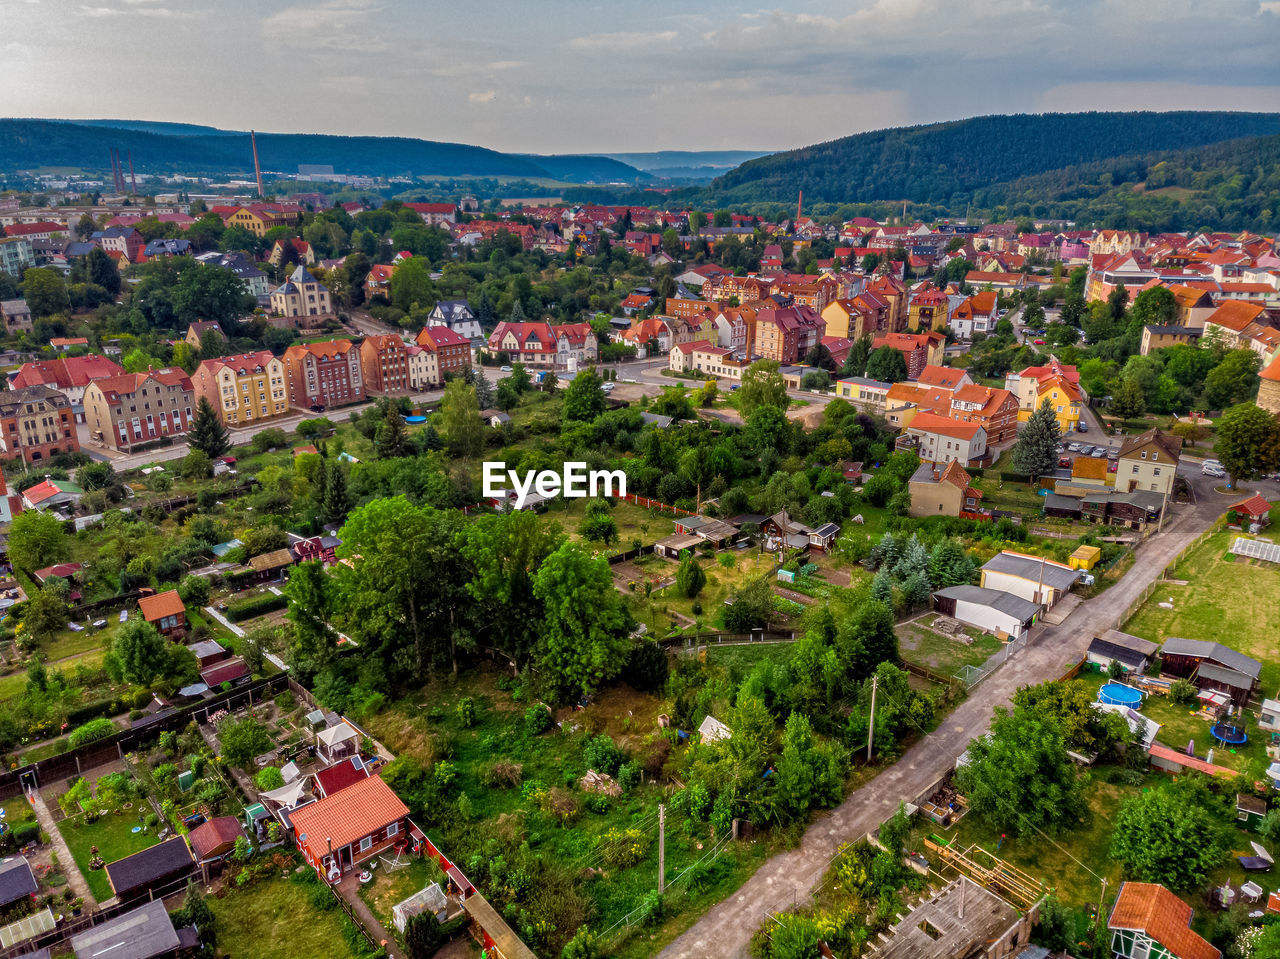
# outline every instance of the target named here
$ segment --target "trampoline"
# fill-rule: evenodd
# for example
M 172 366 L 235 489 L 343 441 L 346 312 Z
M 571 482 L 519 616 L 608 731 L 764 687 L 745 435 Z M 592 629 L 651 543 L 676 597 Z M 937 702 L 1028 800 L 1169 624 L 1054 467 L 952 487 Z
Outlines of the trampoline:
M 1125 684 L 1110 682 L 1103 685 L 1098 691 L 1098 701 L 1103 704 L 1118 705 L 1134 708 L 1142 702 L 1142 692 Z
M 1212 726 L 1210 731 L 1213 738 L 1229 745 L 1238 745 L 1247 742 L 1247 735 L 1242 727 L 1228 723 L 1219 723 Z
M 405 423 L 410 424 L 420 424 L 426 422 L 427 417 L 420 415 L 411 415 L 404 418 Z

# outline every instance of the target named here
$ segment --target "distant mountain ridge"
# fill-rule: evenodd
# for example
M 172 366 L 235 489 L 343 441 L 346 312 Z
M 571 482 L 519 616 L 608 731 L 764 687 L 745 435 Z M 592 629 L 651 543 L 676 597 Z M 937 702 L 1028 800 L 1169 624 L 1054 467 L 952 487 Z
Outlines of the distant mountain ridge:
M 935 124 L 874 131 L 750 160 L 713 181 L 706 193 L 711 202 L 794 202 L 801 189 L 807 202 L 854 203 L 904 201 L 955 205 L 979 188 L 1108 158 L 1201 146 L 1222 141 L 1280 133 L 1280 113 L 1169 111 L 986 116 Z
M 332 165 L 336 173 L 382 176 L 500 176 L 561 180 L 578 183 L 644 183 L 653 176 L 610 157 L 577 155 L 545 156 L 509 154 L 477 146 L 401 137 L 359 137 L 259 132 L 256 139 L 263 171 L 294 174 L 300 164 Z M 250 173 L 253 167 L 251 139 L 247 131 L 227 131 L 204 126 L 161 122 L 106 120 L 74 121 L 31 119 L 0 119 L 0 170 L 66 167 L 92 170 L 108 169 L 111 148 L 132 156 L 135 170 L 146 173 L 228 171 Z

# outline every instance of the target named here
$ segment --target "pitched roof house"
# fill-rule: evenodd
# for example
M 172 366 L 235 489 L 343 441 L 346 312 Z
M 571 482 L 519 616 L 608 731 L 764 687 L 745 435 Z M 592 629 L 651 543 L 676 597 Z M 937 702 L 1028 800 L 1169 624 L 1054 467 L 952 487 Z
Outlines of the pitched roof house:
M 1221 952 L 1190 929 L 1193 909 L 1163 886 L 1151 883 L 1124 882 L 1106 924 L 1111 932 L 1111 953 L 1119 959 L 1145 959 L 1149 956 L 1166 956 L 1170 959 L 1221 959 Z
M 296 833 L 298 847 L 321 878 L 339 876 L 357 864 L 394 845 L 406 842 L 406 823 L 409 810 L 380 777 L 371 776 L 318 801 L 298 808 L 290 816 Z

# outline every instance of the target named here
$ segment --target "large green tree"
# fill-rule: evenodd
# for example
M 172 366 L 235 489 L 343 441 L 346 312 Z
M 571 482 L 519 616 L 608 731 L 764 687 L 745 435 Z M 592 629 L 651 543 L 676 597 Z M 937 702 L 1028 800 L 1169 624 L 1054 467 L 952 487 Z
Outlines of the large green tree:
M 168 664 L 167 644 L 164 638 L 154 626 L 144 620 L 136 618 L 128 621 L 119 629 L 113 642 L 112 651 L 120 663 L 122 677 L 128 682 L 144 686 L 149 685 L 164 672 Z
M 1220 362 L 1209 371 L 1204 380 L 1203 405 L 1209 409 L 1225 409 L 1230 406 L 1252 400 L 1256 395 L 1259 383 L 1260 356 L 1251 349 L 1237 349 L 1227 353 Z
M 1115 814 L 1115 825 L 1110 848 L 1111 857 L 1123 864 L 1127 875 L 1144 882 L 1163 884 L 1175 892 L 1183 892 L 1203 886 L 1210 872 L 1222 862 L 1226 849 L 1224 831 L 1208 809 L 1172 786 L 1166 785 L 1123 800 Z
M 770 406 L 784 412 L 789 404 L 785 382 L 780 371 L 780 366 L 778 361 L 763 359 L 754 362 L 743 372 L 740 386 L 736 393 L 738 410 L 745 420 L 758 409 Z
M 542 563 L 533 579 L 533 594 L 543 603 L 545 611 L 539 645 L 539 674 L 563 702 L 581 693 L 592 693 L 616 675 L 625 663 L 630 643 L 628 636 L 633 624 L 623 598 L 614 586 L 608 562 L 602 557 L 593 557 L 577 544 L 565 542 Z
M 403 496 L 374 500 L 352 512 L 340 532 L 340 555 L 352 560 L 351 566 L 341 565 L 335 575 L 339 595 L 337 621 L 383 663 L 390 679 L 424 681 L 437 662 L 450 662 L 456 669 L 456 651 L 465 626 L 459 615 L 466 606 L 463 590 L 466 575 L 457 560 L 455 542 L 465 523 L 459 512 L 415 507 Z
M 693 552 L 685 550 L 682 554 L 677 572 L 677 585 L 682 595 L 692 598 L 697 596 L 706 584 L 706 575 Z
M 1052 471 L 1057 466 L 1057 446 L 1060 436 L 1056 415 L 1051 402 L 1047 397 L 1032 414 L 1013 447 L 1012 456 L 1012 471 L 1037 478 Z
M 1217 423 L 1217 436 L 1213 451 L 1230 477 L 1233 487 L 1237 481 L 1280 468 L 1280 418 L 1252 403 L 1245 402 L 1228 409 Z
M 908 379 L 908 370 L 905 358 L 900 350 L 890 346 L 883 346 L 871 351 L 866 364 L 866 376 L 871 379 L 889 383 L 901 382 Z
M 463 559 L 470 573 L 466 588 L 475 604 L 475 612 L 485 644 L 504 652 L 521 669 L 532 659 L 543 608 L 533 589 L 534 576 L 542 563 L 561 543 L 563 535 L 558 525 L 546 523 L 531 511 L 515 511 L 496 515 L 482 516 L 462 530 L 459 540 Z
M 594 368 L 588 368 L 577 373 L 564 393 L 563 417 L 568 422 L 592 422 L 605 411 L 606 405 L 602 381 Z
M 9 556 L 15 567 L 30 574 L 41 568 L 66 560 L 69 556 L 70 544 L 63 522 L 51 513 L 40 510 L 27 510 L 14 517 L 10 527 L 8 543 Z
M 229 433 L 221 421 L 209 400 L 202 395 L 197 404 L 197 408 L 188 435 L 188 443 L 191 448 L 213 458 L 224 455 L 230 447 Z
M 23 275 L 22 294 L 34 316 L 43 317 L 66 311 L 71 307 L 66 284 L 63 278 L 55 269 L 45 267 L 27 269 Z
M 230 270 L 218 266 L 199 264 L 188 264 L 182 269 L 171 295 L 177 324 L 182 327 L 198 320 L 210 320 L 218 322 L 224 330 L 235 330 L 241 318 L 253 311 L 255 301 L 240 278 Z
M 283 590 L 289 600 L 288 617 L 293 627 L 290 659 L 294 670 L 307 679 L 332 662 L 337 653 L 337 634 L 330 624 L 338 599 L 335 584 L 320 561 L 307 561 L 293 567 Z
M 967 753 L 968 762 L 957 768 L 956 782 L 974 812 L 995 827 L 1020 835 L 1030 833 L 1038 827 L 1050 832 L 1061 831 L 1079 815 L 1080 789 L 1063 735 L 1056 724 L 1024 709 L 1015 708 L 1013 713 L 999 708 L 989 734 L 973 740 Z
M 441 437 L 452 456 L 469 459 L 479 455 L 483 445 L 483 424 L 479 414 L 479 407 L 475 388 L 459 378 L 447 383 L 441 404 L 439 430 Z

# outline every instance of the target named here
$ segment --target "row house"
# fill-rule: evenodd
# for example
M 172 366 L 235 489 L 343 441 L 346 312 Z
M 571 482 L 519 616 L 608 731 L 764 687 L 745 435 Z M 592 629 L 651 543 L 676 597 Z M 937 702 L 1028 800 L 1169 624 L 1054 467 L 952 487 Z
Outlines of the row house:
M 971 340 L 975 333 L 989 334 L 994 331 L 998 317 L 998 297 L 994 291 L 983 291 L 967 298 L 955 308 L 951 315 L 950 326 L 959 339 Z
M 366 391 L 371 393 L 390 394 L 408 392 L 411 388 L 407 348 L 403 340 L 398 335 L 368 335 L 359 346 L 359 361 Z
M 87 425 L 94 441 L 121 451 L 128 451 L 138 444 L 152 442 L 160 437 L 181 435 L 189 431 L 196 401 L 194 387 L 190 377 L 181 369 L 166 368 L 133 374 L 128 373 L 93 380 L 84 393 L 84 406 Z
M 286 255 L 286 245 L 292 248 L 295 254 L 295 262 L 308 266 L 316 265 L 316 259 L 312 245 L 303 238 L 278 238 L 273 245 L 265 261 L 275 267 L 280 267 Z
M 333 313 L 330 291 L 313 276 L 301 263 L 295 269 L 287 281 L 270 294 L 270 299 L 272 312 L 280 316 L 292 317 L 305 316 L 325 316 Z
M 836 298 L 838 284 L 832 279 L 824 278 L 816 282 L 802 282 L 776 281 L 770 285 L 770 295 L 781 295 L 790 297 L 794 305 L 807 307 L 819 313 Z
M 698 317 L 712 309 L 712 305 L 707 300 L 669 297 L 665 302 L 665 314 L 688 318 Z
M 416 391 L 424 391 L 438 387 L 441 382 L 435 349 L 413 344 L 406 347 L 406 351 L 410 389 Z
M 556 365 L 561 368 L 576 369 L 586 364 L 594 364 L 598 358 L 598 338 L 588 322 L 575 323 L 552 326 L 556 339 Z
M 739 303 L 745 303 L 763 300 L 770 295 L 771 284 L 769 280 L 754 276 L 740 277 L 729 274 L 706 281 L 701 289 L 704 299 L 721 303 L 734 299 Z
M 661 318 L 650 317 L 633 324 L 621 334 L 623 342 L 649 352 L 668 353 L 672 346 L 672 332 L 668 326 Z
M 826 335 L 856 340 L 866 336 L 888 331 L 890 317 L 889 304 L 874 293 L 865 292 L 852 298 L 843 298 L 832 301 L 822 312 Z
M 97 354 L 89 354 L 78 357 L 62 357 L 52 360 L 25 363 L 15 371 L 8 374 L 9 389 L 18 389 L 40 385 L 56 390 L 66 397 L 78 422 L 85 422 L 84 401 L 85 391 L 91 381 L 98 378 L 122 375 L 125 371 L 121 366 L 104 356 Z
M 884 329 L 888 332 L 900 332 L 905 329 L 908 315 L 906 286 L 901 280 L 893 276 L 887 274 L 876 277 L 869 282 L 863 292 L 872 294 L 887 305 L 887 324 Z
M 7 237 L 0 234 L 0 273 L 4 273 L 15 278 L 21 278 L 26 269 L 34 267 L 36 262 L 31 240 L 21 237 Z
M 1025 421 L 1036 408 L 1042 382 L 1054 377 L 1059 377 L 1078 387 L 1080 376 L 1077 366 L 1067 364 L 1060 364 L 1055 361 L 1045 365 L 1029 367 L 1017 372 L 1011 372 L 1006 376 L 1004 388 L 1010 391 L 1019 400 L 1019 421 Z
M 1215 310 L 1206 318 L 1204 326 L 1204 338 L 1218 337 L 1228 348 L 1246 347 L 1247 331 L 1252 324 L 1259 323 L 1265 324 L 1266 311 L 1263 305 L 1244 301 L 1227 301 L 1219 304 Z
M 1130 253 L 1136 250 L 1140 250 L 1145 246 L 1146 238 L 1143 234 L 1136 232 L 1116 230 L 1100 230 L 1094 235 L 1089 244 L 1091 254 L 1105 254 L 1109 255 Z
M 506 353 L 513 362 L 519 362 L 525 365 L 547 367 L 555 365 L 556 351 L 555 336 L 549 324 L 544 322 L 514 322 L 504 321 L 499 323 L 488 339 L 488 346 L 491 351 Z
M 922 285 L 910 294 L 908 309 L 908 328 L 924 331 L 944 329 L 949 323 L 949 302 L 946 293 L 927 283 Z
M 452 203 L 405 203 L 403 207 L 412 210 L 419 215 L 424 223 L 429 226 L 442 226 L 457 223 L 457 206 Z
M 75 423 L 75 417 L 67 397 L 59 391 L 43 385 L 8 390 L 0 395 L 0 451 L 8 458 L 20 457 L 27 463 L 32 463 L 60 453 L 77 452 L 80 448 Z
M 4 234 L 8 237 L 24 239 L 29 243 L 39 240 L 47 241 L 56 238 L 66 239 L 70 232 L 66 225 L 50 221 L 42 221 L 33 223 L 12 224 L 4 228 Z
M 197 396 L 208 400 L 223 423 L 229 426 L 244 426 L 286 414 L 289 408 L 287 380 L 283 361 L 273 356 L 270 351 L 264 350 L 201 361 L 192 379 Z
M 716 330 L 716 341 L 718 345 L 733 352 L 745 355 L 749 354 L 753 342 L 758 310 L 750 306 L 725 307 L 712 319 Z
M 279 226 L 291 226 L 299 222 L 302 213 L 301 208 L 291 204 L 260 203 L 246 206 L 213 206 L 210 211 L 219 215 L 228 228 L 238 226 L 244 228 L 260 239 L 264 237 L 269 230 Z
M 804 305 L 778 309 L 772 308 L 760 309 L 757 315 L 754 351 L 764 358 L 775 360 L 784 365 L 794 365 L 819 343 L 824 333 L 825 327 L 821 317 L 813 308 Z
M 1217 308 L 1209 291 L 1201 287 L 1175 283 L 1168 286 L 1177 305 L 1177 321 L 1175 325 L 1202 331 L 1207 320 Z
M 633 254 L 646 257 L 656 254 L 662 250 L 662 238 L 660 233 L 653 233 L 641 231 L 625 231 L 623 243 L 627 250 Z
M 912 420 L 905 432 L 923 462 L 944 463 L 954 460 L 965 466 L 978 466 L 987 458 L 988 448 L 986 433 L 980 424 L 961 421 L 931 412 L 920 412 Z
M 286 349 L 282 359 L 290 406 L 300 408 L 340 406 L 363 401 L 366 396 L 366 383 L 363 376 L 360 351 L 347 339 L 307 344 L 295 344 Z
M 699 317 L 690 319 L 681 317 L 657 317 L 667 328 L 671 335 L 671 344 L 700 342 L 715 343 L 718 339 L 718 332 L 711 314 L 704 314 Z
M 917 379 L 927 365 L 941 365 L 945 347 L 945 336 L 936 330 L 917 334 L 899 333 L 895 332 L 874 338 L 872 344 L 873 350 L 888 346 L 903 352 L 909 379 Z
M 1026 275 L 1020 273 L 992 272 L 973 270 L 967 273 L 965 277 L 965 283 L 972 287 L 979 289 L 988 287 L 993 290 L 1000 291 L 1015 291 L 1023 289 L 1027 282 Z
M 461 375 L 471 367 L 471 344 L 469 339 L 445 325 L 428 325 L 417 335 L 416 344 L 435 353 L 437 371 L 439 382 L 443 382 L 449 374 Z
M 985 431 L 987 444 L 994 445 L 1013 441 L 1016 437 L 1019 410 L 1017 398 L 1009 391 L 970 383 L 960 387 L 953 392 L 949 405 L 948 416 L 961 421 L 981 425 Z

